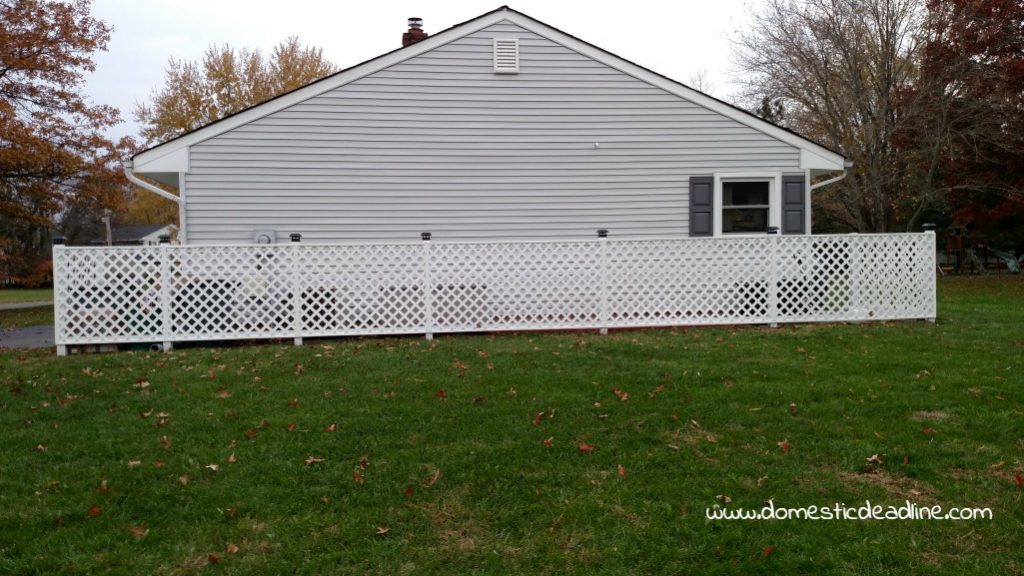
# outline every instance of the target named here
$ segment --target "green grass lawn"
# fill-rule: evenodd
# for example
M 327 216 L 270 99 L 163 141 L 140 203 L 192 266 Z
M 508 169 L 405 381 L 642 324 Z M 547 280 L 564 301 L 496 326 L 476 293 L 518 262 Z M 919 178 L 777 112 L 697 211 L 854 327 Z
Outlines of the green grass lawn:
M 0 289 L 0 304 L 30 302 L 36 302 L 47 301 L 52 302 L 53 298 L 53 288 L 41 288 L 39 289 Z
M 0 331 L 39 325 L 52 325 L 54 321 L 53 310 L 53 306 L 38 306 L 40 307 L 25 308 L 9 310 L 0 310 Z
M 1024 498 L 1016 481 L 1024 468 L 1024 280 L 1008 276 L 941 280 L 939 322 L 612 332 L 609 336 L 575 333 L 310 341 L 303 347 L 268 345 L 55 358 L 50 350 L 0 354 L 2 454 L 0 461 L 0 573 L 41 574 L 341 573 L 346 574 L 783 574 L 1024 574 Z M 708 521 L 704 510 L 716 504 L 739 508 L 860 504 L 871 503 L 990 507 L 994 519 L 966 521 Z

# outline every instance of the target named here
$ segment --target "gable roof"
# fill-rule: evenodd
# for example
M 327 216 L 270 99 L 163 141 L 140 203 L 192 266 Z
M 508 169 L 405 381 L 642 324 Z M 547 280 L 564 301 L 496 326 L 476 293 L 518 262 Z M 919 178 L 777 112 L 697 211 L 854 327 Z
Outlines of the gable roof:
M 235 113 L 135 154 L 131 159 L 133 170 L 144 174 L 188 172 L 188 147 L 258 119 L 337 88 L 499 22 L 508 21 L 631 76 L 738 122 L 801 150 L 801 166 L 807 169 L 842 170 L 846 159 L 840 154 L 793 131 L 767 121 L 749 112 L 618 56 L 506 6 L 502 6 L 475 18 L 453 26 L 407 47 L 402 47 Z

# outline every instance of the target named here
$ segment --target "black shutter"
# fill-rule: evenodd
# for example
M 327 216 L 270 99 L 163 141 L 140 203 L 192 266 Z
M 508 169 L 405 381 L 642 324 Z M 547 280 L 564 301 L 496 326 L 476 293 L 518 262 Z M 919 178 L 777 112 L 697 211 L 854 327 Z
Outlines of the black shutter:
M 713 176 L 691 176 L 689 180 L 689 236 L 713 236 L 713 184 Z
M 784 176 L 782 180 L 782 234 L 807 234 L 805 224 L 806 206 L 805 179 L 803 175 Z

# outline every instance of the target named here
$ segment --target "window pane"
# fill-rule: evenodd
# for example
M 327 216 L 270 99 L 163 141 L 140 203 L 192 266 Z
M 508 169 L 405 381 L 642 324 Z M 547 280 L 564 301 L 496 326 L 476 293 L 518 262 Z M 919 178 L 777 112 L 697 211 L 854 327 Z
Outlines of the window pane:
M 723 195 L 722 206 L 737 206 L 758 205 L 765 206 L 769 204 L 769 182 L 765 181 L 757 182 L 723 182 L 722 187 Z
M 727 209 L 722 210 L 722 233 L 766 233 L 768 226 L 768 208 L 754 208 L 732 209 Z

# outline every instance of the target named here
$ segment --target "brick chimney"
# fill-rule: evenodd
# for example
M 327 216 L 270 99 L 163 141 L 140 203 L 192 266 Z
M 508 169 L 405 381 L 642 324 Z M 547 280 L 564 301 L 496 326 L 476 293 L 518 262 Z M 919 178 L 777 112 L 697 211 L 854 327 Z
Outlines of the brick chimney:
M 412 17 L 408 19 L 409 30 L 402 35 L 402 46 L 406 47 L 427 38 L 428 34 L 422 30 L 422 19 L 417 17 Z

